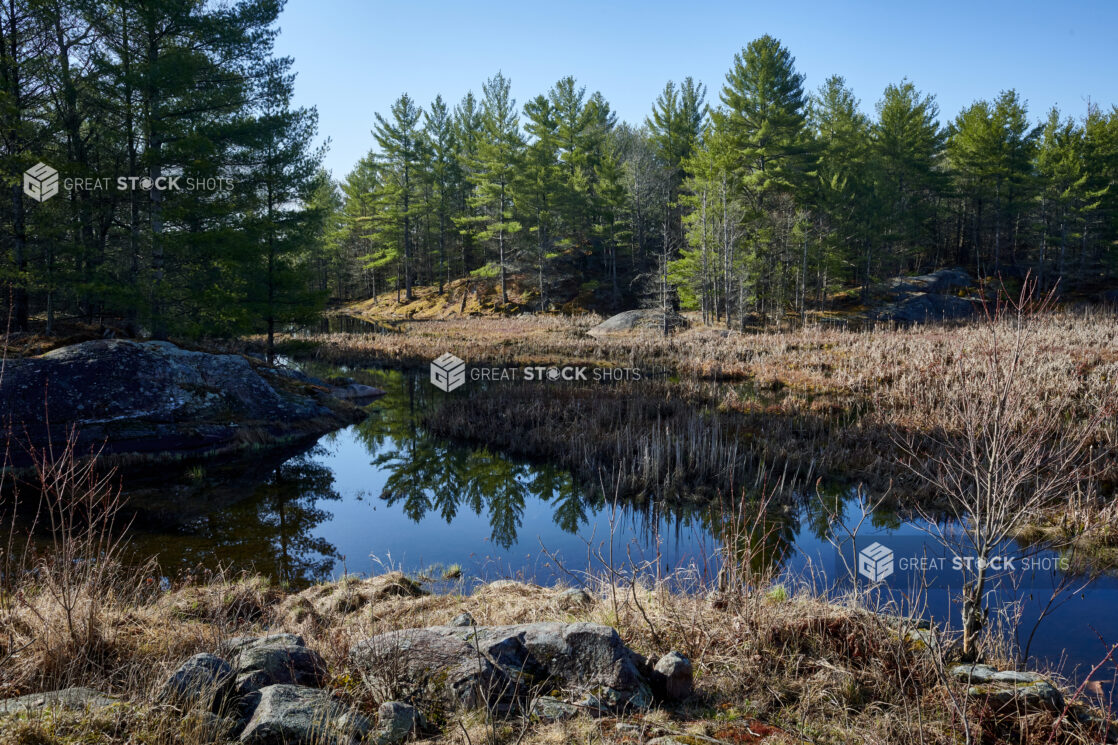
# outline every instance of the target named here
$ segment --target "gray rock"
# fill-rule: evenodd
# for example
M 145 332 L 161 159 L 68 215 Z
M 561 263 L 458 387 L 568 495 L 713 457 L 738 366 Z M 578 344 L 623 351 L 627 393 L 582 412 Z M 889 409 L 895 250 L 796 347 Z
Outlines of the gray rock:
M 960 664 L 952 667 L 949 672 L 954 678 L 970 683 L 985 683 L 990 682 L 994 675 L 998 675 L 998 671 L 994 668 L 983 664 Z
M 974 303 L 967 299 L 954 296 L 923 293 L 914 293 L 902 299 L 884 306 L 871 313 L 871 317 L 875 320 L 903 323 L 920 323 L 960 319 L 968 317 L 974 313 Z
M 0 701 L 0 714 L 13 714 L 28 713 L 53 709 L 84 710 L 109 707 L 122 702 L 98 691 L 84 687 L 74 687 L 54 691 L 32 694 Z
M 473 626 L 476 624 L 475 620 L 471 614 L 467 612 L 464 612 L 454 617 L 449 625 L 456 627 L 468 627 Z
M 664 326 L 664 312 L 656 309 L 640 309 L 622 312 L 611 317 L 589 330 L 590 334 L 629 332 L 637 330 L 662 331 Z M 687 319 L 677 313 L 669 312 L 666 317 L 669 331 L 686 328 L 690 325 Z
M 332 697 L 328 691 L 290 685 L 271 685 L 259 691 L 259 703 L 238 739 L 247 745 L 332 745 L 342 743 L 347 745 L 365 737 L 373 728 L 368 719 L 350 710 Z
M 885 299 L 885 304 L 869 313 L 871 320 L 889 321 L 907 324 L 960 319 L 973 315 L 975 303 L 954 293 L 972 287 L 973 282 L 969 274 L 961 269 L 943 269 L 926 275 L 909 277 L 899 277 L 888 280 L 874 288 L 875 294 Z
M 537 720 L 547 722 L 563 721 L 575 717 L 580 712 L 579 707 L 550 696 L 543 696 L 536 699 L 532 704 L 530 716 Z
M 1045 681 L 1044 677 L 1037 673 L 1033 672 L 1008 670 L 994 673 L 989 679 L 992 682 L 1008 683 L 1017 685 L 1034 683 L 1040 681 Z
M 235 676 L 234 691 L 238 698 L 272 685 L 285 684 L 314 687 L 321 686 L 326 678 L 326 664 L 319 654 L 303 646 L 276 641 L 272 643 L 247 646 L 238 652 L 233 664 Z
M 297 437 L 323 433 L 361 418 L 359 410 L 307 389 L 252 363 L 244 356 L 188 351 L 166 342 L 138 342 L 123 340 L 96 340 L 60 348 L 36 358 L 8 360 L 0 387 L 0 418 L 19 422 L 29 444 L 40 448 L 61 446 L 77 426 L 77 452 L 88 452 L 91 446 L 101 450 L 102 456 L 131 455 L 157 459 L 175 456 L 238 452 L 249 443 L 280 443 Z M 22 450 L 13 466 L 24 467 L 29 457 Z
M 960 268 L 949 268 L 939 270 L 925 275 L 906 277 L 898 277 L 885 281 L 881 288 L 894 293 L 905 293 L 918 292 L 938 294 L 948 293 L 953 290 L 969 288 L 973 285 L 973 281 L 968 272 Z
M 672 651 L 662 657 L 657 661 L 654 668 L 656 672 L 664 676 L 665 682 L 665 690 L 667 697 L 677 701 L 685 699 L 691 694 L 693 685 L 693 669 L 691 661 L 680 653 Z
M 910 649 L 914 650 L 923 651 L 940 652 L 942 648 L 940 637 L 933 629 L 927 628 L 915 628 L 906 630 L 904 638 Z
M 522 705 L 529 690 L 536 686 L 561 687 L 584 697 L 584 704 L 603 711 L 648 707 L 651 703 L 651 689 L 634 662 L 633 653 L 626 647 L 614 629 L 596 624 L 539 623 L 510 626 L 461 628 L 437 627 L 404 630 L 380 635 L 358 643 L 351 652 L 351 663 L 371 680 L 388 689 L 405 689 L 413 695 L 430 694 L 453 706 L 475 708 L 484 705 L 512 708 Z
M 233 681 L 233 669 L 226 661 L 214 655 L 203 653 L 195 655 L 187 660 L 175 671 L 169 677 L 160 690 L 159 698 L 161 702 L 189 709 L 198 706 L 213 712 L 220 711 Z
M 403 742 L 413 733 L 423 726 L 423 717 L 415 707 L 405 703 L 396 701 L 390 701 L 381 704 L 378 710 L 378 721 L 376 729 L 368 738 L 368 742 L 378 745 L 396 745 Z

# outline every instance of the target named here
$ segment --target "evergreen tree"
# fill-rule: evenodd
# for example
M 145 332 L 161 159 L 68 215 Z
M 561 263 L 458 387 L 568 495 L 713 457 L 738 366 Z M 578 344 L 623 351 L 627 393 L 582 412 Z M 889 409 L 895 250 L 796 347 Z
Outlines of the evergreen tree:
M 480 228 L 478 240 L 494 242 L 496 248 L 502 304 L 508 304 L 507 281 L 508 264 L 514 244 L 513 240 L 522 227 L 513 217 L 513 182 L 517 175 L 523 142 L 520 134 L 515 102 L 510 95 L 511 82 L 498 72 L 483 85 L 482 128 L 484 139 L 479 143 L 477 156 L 471 176 L 476 191 L 469 205 L 480 212 L 475 221 Z
M 381 172 L 380 191 L 382 212 L 380 221 L 387 229 L 384 233 L 400 240 L 401 258 L 405 301 L 413 301 L 412 284 L 413 280 L 414 234 L 417 209 L 417 192 L 421 178 L 422 150 L 421 135 L 417 125 L 424 113 L 405 92 L 392 106 L 390 120 L 376 114 L 377 123 L 373 132 L 381 151 L 380 158 Z

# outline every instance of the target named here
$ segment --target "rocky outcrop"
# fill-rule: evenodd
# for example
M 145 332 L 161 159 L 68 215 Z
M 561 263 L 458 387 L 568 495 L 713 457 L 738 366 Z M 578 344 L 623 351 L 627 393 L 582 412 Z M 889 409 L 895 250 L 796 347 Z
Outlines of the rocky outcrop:
M 882 298 L 884 304 L 869 313 L 871 320 L 890 321 L 901 323 L 918 323 L 966 318 L 974 312 L 975 301 L 967 295 L 974 282 L 967 272 L 961 269 L 943 269 L 926 275 L 894 278 L 874 288 L 874 294 Z
M 592 335 L 638 331 L 651 331 L 662 332 L 665 324 L 665 314 L 662 310 L 652 309 L 637 309 L 623 312 L 615 315 L 590 329 L 588 333 Z M 686 318 L 674 312 L 667 312 L 667 330 L 672 331 L 688 328 L 690 324 Z
M 530 696 L 544 690 L 562 689 L 570 701 L 589 711 L 616 711 L 647 708 L 652 702 L 652 686 L 640 666 L 648 667 L 647 661 L 630 650 L 611 627 L 587 623 L 538 623 L 488 627 L 427 627 L 382 634 L 358 643 L 351 652 L 351 662 L 374 685 L 416 699 L 436 699 L 443 705 L 458 708 L 487 708 L 508 711 L 520 709 Z
M 361 410 L 330 395 L 330 386 L 310 384 L 239 355 L 190 351 L 166 342 L 138 342 L 122 340 L 96 340 L 60 348 L 34 358 L 8 360 L 0 386 L 0 418 L 9 421 L 24 441 L 20 444 L 41 448 L 52 445 L 57 453 L 74 431 L 79 455 L 97 451 L 125 462 L 232 453 L 250 446 L 276 444 L 321 434 L 361 419 Z M 17 467 L 28 460 L 19 447 L 13 449 Z
M 322 688 L 327 676 L 326 664 L 318 653 L 306 647 L 301 636 L 289 633 L 278 633 L 260 637 L 235 637 L 221 644 L 220 655 L 202 653 L 190 658 L 169 675 L 158 696 L 159 704 L 174 706 L 184 718 L 197 720 L 198 726 L 191 728 L 204 740 L 223 740 L 239 736 L 239 742 L 255 745 L 319 745 L 370 742 L 380 745 L 398 745 L 415 729 L 420 719 L 416 712 L 404 727 L 407 711 L 381 708 L 382 726 L 374 730 L 372 722 Z

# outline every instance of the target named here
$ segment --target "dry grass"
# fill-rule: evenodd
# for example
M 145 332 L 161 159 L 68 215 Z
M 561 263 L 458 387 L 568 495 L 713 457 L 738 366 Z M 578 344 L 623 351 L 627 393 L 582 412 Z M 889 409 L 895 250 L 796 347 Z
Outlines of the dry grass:
M 631 493 L 665 490 L 674 482 L 725 490 L 758 460 L 861 482 L 881 493 L 891 485 L 894 499 L 929 499 L 931 492 L 900 465 L 898 433 L 960 432 L 963 423 L 947 418 L 943 396 L 959 393 L 932 383 L 953 378 L 990 351 L 990 324 L 852 330 L 819 326 L 784 332 L 737 334 L 706 327 L 693 328 L 666 339 L 654 333 L 589 335 L 597 316 L 520 316 L 505 318 L 481 317 L 400 323 L 393 333 L 312 336 L 286 340 L 291 355 L 356 366 L 421 366 L 450 350 L 473 365 L 599 365 L 670 369 L 676 377 L 586 388 L 552 385 L 507 384 L 456 396 L 427 423 L 439 434 L 471 440 L 566 465 L 591 483 L 620 471 Z M 1031 320 L 1030 364 L 1023 372 L 1022 416 L 1041 422 L 1057 417 L 1088 419 L 1113 395 L 1118 381 L 1118 315 L 1101 310 L 1049 313 Z M 1118 419 L 1110 416 L 1096 431 L 1093 444 L 1095 490 L 1069 495 L 1058 511 L 1040 521 L 1067 538 L 1089 533 L 1094 544 L 1118 541 L 1118 525 L 1106 509 L 1118 480 Z
M 333 687 L 342 698 L 371 713 L 378 702 L 346 665 L 347 653 L 355 641 L 390 630 L 447 623 L 457 614 L 468 610 L 481 625 L 543 621 L 587 621 L 614 625 L 632 648 L 649 655 L 678 649 L 695 661 L 696 694 L 683 704 L 621 719 L 580 717 L 570 722 L 532 725 L 520 742 L 539 745 L 564 742 L 640 743 L 620 722 L 639 728 L 648 736 L 679 732 L 731 743 L 757 742 L 750 733 L 767 735 L 765 742 L 949 743 L 962 741 L 963 727 L 936 657 L 921 645 L 906 641 L 907 621 L 876 616 L 860 609 L 854 597 L 828 603 L 804 591 L 785 595 L 761 591 L 737 594 L 671 591 L 666 583 L 610 585 L 603 577 L 590 581 L 593 603 L 573 606 L 560 602 L 561 589 L 504 581 L 479 586 L 472 591 L 429 596 L 403 575 L 396 573 L 365 579 L 349 578 L 284 596 L 257 580 L 214 580 L 115 603 L 101 599 L 99 665 L 73 668 L 62 678 L 41 671 L 53 668 L 52 660 L 90 653 L 58 645 L 58 637 L 40 634 L 37 625 L 51 610 L 38 599 L 31 607 L 20 604 L 3 625 L 20 629 L 21 665 L 6 671 L 6 694 L 83 684 L 120 696 L 122 704 L 97 713 L 61 713 L 9 720 L 0 728 L 2 745 L 140 742 L 198 744 L 204 741 L 201 725 L 154 705 L 155 692 L 166 674 L 191 653 L 216 650 L 222 640 L 236 634 L 283 630 L 301 633 L 327 660 Z M 1047 742 L 1054 723 L 1051 716 L 1009 721 L 974 706 L 965 711 L 972 733 L 984 732 L 982 742 Z M 461 720 L 473 743 L 489 742 L 494 730 L 471 713 Z M 429 743 L 467 742 L 456 722 L 425 734 Z M 520 737 L 522 725 L 507 721 L 496 728 L 498 741 L 513 743 Z M 1078 742 L 1081 735 L 1064 726 L 1051 742 Z M 242 613 L 246 604 L 260 610 L 259 615 Z

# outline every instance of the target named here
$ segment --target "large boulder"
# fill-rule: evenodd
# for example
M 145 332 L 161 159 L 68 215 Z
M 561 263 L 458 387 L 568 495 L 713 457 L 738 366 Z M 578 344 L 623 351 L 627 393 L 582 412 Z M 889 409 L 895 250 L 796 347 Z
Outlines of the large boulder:
M 622 312 L 611 317 L 589 330 L 590 335 L 614 333 L 622 333 L 636 331 L 651 331 L 662 332 L 665 324 L 665 314 L 662 310 L 652 309 L 638 309 Z M 689 324 L 688 320 L 677 313 L 668 311 L 667 316 L 667 325 L 669 331 L 688 328 Z
M 610 711 L 647 707 L 651 702 L 651 687 L 637 665 L 644 660 L 627 648 L 613 628 L 589 623 L 537 623 L 520 625 L 485 627 L 430 627 L 385 633 L 356 644 L 351 653 L 351 661 L 368 680 L 388 694 L 403 694 L 407 697 L 433 697 L 452 707 L 510 710 L 521 707 L 529 693 L 562 688 L 572 700 L 591 710 Z
M 366 737 L 372 729 L 372 724 L 365 717 L 345 706 L 331 695 L 329 691 L 292 685 L 273 685 L 261 689 L 259 702 L 239 738 L 245 745 L 348 745 Z
M 926 275 L 893 278 L 876 287 L 873 293 L 883 300 L 883 304 L 870 312 L 869 316 L 872 320 L 887 321 L 906 324 L 962 319 L 974 313 L 975 302 L 963 296 L 974 284 L 970 276 L 964 269 L 941 269 Z
M 133 460 L 235 452 L 251 445 L 280 443 L 320 434 L 360 419 L 360 409 L 329 396 L 329 389 L 306 384 L 239 355 L 190 351 L 166 342 L 138 342 L 123 340 L 96 340 L 60 348 L 34 358 L 8 360 L 0 386 L 0 418 L 11 422 L 27 446 L 60 448 L 76 427 L 79 455 L 98 448 L 106 456 L 129 456 Z M 18 466 L 23 447 L 12 449 Z

